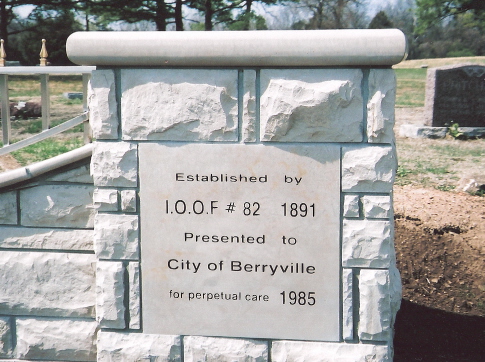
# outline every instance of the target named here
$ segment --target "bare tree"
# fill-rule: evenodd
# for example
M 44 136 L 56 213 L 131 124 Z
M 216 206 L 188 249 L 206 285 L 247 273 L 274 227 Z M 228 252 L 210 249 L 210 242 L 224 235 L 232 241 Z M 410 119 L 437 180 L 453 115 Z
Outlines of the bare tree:
M 308 21 L 301 21 L 295 25 L 295 28 L 304 29 L 333 29 L 356 28 L 361 28 L 365 27 L 367 20 L 364 9 L 366 0 L 300 0 L 300 8 L 307 12 L 309 19 Z

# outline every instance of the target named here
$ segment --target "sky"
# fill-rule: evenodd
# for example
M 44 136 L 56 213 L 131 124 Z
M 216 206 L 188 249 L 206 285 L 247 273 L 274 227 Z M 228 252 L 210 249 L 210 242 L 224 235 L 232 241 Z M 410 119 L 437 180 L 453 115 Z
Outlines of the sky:
M 380 9 L 389 4 L 390 5 L 394 4 L 399 0 L 367 0 L 368 6 L 368 10 L 369 14 L 371 17 L 377 13 Z

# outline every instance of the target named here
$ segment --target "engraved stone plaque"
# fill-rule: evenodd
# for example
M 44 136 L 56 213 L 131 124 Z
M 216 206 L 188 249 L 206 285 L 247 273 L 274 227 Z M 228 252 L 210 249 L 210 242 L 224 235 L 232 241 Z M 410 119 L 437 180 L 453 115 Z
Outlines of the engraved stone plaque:
M 340 341 L 340 146 L 319 144 L 303 145 L 174 144 L 139 144 L 140 187 L 142 307 L 143 333 L 332 341 Z

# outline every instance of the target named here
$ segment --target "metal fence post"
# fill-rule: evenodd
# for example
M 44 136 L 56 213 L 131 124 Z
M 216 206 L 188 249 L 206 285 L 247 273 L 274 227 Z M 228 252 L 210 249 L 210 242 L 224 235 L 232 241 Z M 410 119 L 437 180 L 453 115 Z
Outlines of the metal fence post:
M 1 106 L 2 132 L 3 136 L 3 145 L 5 146 L 10 144 L 11 133 L 10 114 L 9 94 L 8 83 L 8 75 L 4 74 L 0 74 L 0 84 Z
M 50 99 L 49 78 L 49 74 L 40 74 L 41 92 L 42 117 L 42 130 L 47 130 L 50 126 Z M 48 54 L 46 48 L 46 40 L 42 38 L 42 45 L 41 50 L 39 55 L 40 57 L 40 66 L 47 66 L 47 58 Z
M 9 145 L 11 136 L 10 113 L 10 109 L 8 87 L 8 75 L 4 74 L 0 76 L 0 86 L 1 108 L 2 130 L 2 135 L 3 145 Z M 0 66 L 4 67 L 6 63 L 6 53 L 4 47 L 4 41 L 2 38 L 0 41 Z
M 49 78 L 49 74 L 40 74 L 41 92 L 42 119 L 42 130 L 47 130 L 50 126 L 50 99 Z
M 88 89 L 89 81 L 91 77 L 91 73 L 83 73 L 82 75 L 83 87 L 83 112 L 87 112 L 89 111 L 88 106 Z M 83 123 L 84 135 L 83 134 L 84 144 L 91 143 L 92 139 L 92 131 L 90 125 L 89 119 Z

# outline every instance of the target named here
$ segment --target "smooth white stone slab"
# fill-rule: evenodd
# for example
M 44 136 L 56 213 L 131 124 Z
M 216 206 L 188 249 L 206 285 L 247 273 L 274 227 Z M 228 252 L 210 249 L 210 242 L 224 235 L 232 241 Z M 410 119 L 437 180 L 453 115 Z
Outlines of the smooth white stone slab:
M 233 66 L 313 66 L 356 65 L 360 66 L 375 65 L 393 65 L 403 60 L 406 55 L 406 40 L 404 34 L 398 29 L 361 30 L 348 29 L 342 30 L 272 31 L 188 32 L 98 32 L 94 31 L 73 33 L 67 40 L 66 49 L 70 60 L 77 64 L 89 65 L 132 66 Z
M 340 150 L 336 145 L 275 146 L 253 145 L 211 145 L 191 144 L 181 145 L 139 144 L 141 245 L 143 325 L 144 333 L 338 341 L 340 337 L 340 274 L 339 270 Z M 224 236 L 254 237 L 251 243 L 213 242 L 213 234 L 220 239 Z M 189 181 L 189 175 L 213 175 L 213 181 Z M 307 212 L 291 210 L 290 203 L 307 204 Z M 293 306 L 289 291 L 306 293 L 302 299 L 297 298 Z M 234 295 L 235 300 L 215 299 L 222 293 Z M 258 301 L 247 301 L 245 296 L 264 296 Z M 263 272 L 261 265 L 282 266 L 272 270 L 266 266 Z M 286 293 L 285 305 L 282 300 L 282 292 Z M 186 237 L 186 233 L 194 234 L 193 238 Z M 246 180 L 239 175 L 255 178 Z M 285 202 L 287 216 L 283 216 Z M 195 235 L 202 235 L 195 241 Z M 285 235 L 287 244 L 282 241 Z

